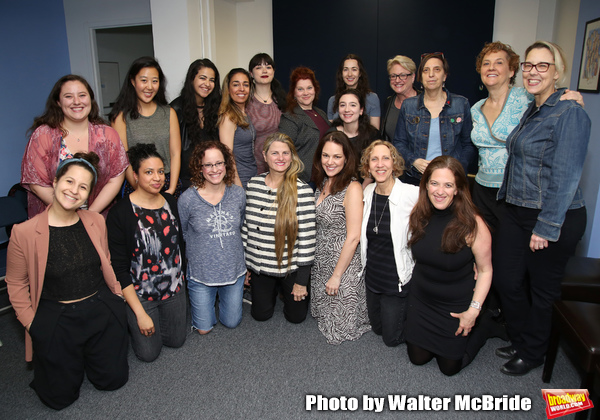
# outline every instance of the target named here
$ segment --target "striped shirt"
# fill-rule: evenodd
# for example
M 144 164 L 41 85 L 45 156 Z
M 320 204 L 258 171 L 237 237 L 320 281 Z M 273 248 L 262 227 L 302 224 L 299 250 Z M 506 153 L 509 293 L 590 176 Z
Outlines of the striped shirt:
M 298 234 L 293 250 L 291 266 L 288 271 L 287 250 L 287 244 L 284 250 L 282 258 L 281 268 L 278 268 L 275 247 L 274 227 L 277 209 L 276 196 L 277 191 L 268 187 L 265 182 L 266 174 L 261 174 L 250 179 L 247 185 L 246 196 L 246 217 L 242 229 L 242 238 L 245 249 L 246 266 L 256 273 L 277 277 L 283 277 L 290 272 L 295 272 L 301 267 L 312 265 L 314 257 L 316 238 L 315 202 L 313 190 L 299 178 L 297 182 L 298 200 L 296 211 L 298 221 Z

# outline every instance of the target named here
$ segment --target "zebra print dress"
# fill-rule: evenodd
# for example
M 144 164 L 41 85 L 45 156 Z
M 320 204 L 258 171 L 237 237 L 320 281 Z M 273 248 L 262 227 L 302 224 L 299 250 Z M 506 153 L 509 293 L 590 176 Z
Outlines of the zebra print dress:
M 326 197 L 316 208 L 317 232 L 315 258 L 311 273 L 311 314 L 318 322 L 318 326 L 329 344 L 338 344 L 347 340 L 356 340 L 364 333 L 371 329 L 369 322 L 366 305 L 366 292 L 360 256 L 360 247 L 358 246 L 350 263 L 342 277 L 337 296 L 326 295 L 325 286 L 332 274 L 337 263 L 346 238 L 346 223 L 345 210 L 343 203 L 347 188 L 332 196 Z M 321 190 L 317 189 L 316 200 L 318 200 Z

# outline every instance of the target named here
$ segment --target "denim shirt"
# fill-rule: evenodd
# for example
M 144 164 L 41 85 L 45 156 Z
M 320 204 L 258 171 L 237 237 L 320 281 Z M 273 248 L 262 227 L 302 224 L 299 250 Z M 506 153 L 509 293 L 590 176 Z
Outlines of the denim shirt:
M 401 108 L 393 143 L 404 159 L 408 168 L 407 174 L 420 180 L 422 174 L 413 166 L 414 161 L 420 158 L 425 159 L 427 152 L 429 138 L 431 115 L 424 103 L 424 92 L 415 97 L 405 99 Z M 477 150 L 471 141 L 472 121 L 469 102 L 465 97 L 453 94 L 444 89 L 448 97 L 439 117 L 442 154 L 454 157 L 461 162 L 466 174 L 470 164 L 476 160 Z
M 559 101 L 565 89 L 560 89 L 554 93 L 537 110 L 535 101 L 531 104 L 518 125 L 507 139 L 508 158 L 503 183 L 498 193 L 498 199 L 505 199 L 507 203 L 527 208 L 540 209 L 536 224 L 533 230 L 534 234 L 550 241 L 558 241 L 567 210 L 580 208 L 585 205 L 579 184 L 587 151 L 590 134 L 591 122 L 587 114 L 579 104 L 570 100 Z

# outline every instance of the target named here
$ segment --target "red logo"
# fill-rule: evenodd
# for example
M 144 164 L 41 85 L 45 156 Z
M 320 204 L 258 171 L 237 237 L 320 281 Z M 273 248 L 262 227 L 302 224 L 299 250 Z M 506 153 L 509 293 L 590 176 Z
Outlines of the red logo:
M 588 409 L 593 408 L 593 404 L 589 397 L 589 393 L 587 389 L 542 389 L 543 398 L 546 402 L 546 414 L 548 419 L 552 419 Z

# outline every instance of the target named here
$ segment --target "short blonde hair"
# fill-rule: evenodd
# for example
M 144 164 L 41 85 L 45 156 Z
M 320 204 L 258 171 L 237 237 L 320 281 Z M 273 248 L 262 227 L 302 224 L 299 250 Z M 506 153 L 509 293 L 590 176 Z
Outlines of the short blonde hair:
M 363 151 L 360 163 L 360 168 L 361 176 L 365 179 L 369 177 L 372 178 L 369 168 L 370 155 L 371 155 L 375 147 L 381 145 L 386 146 L 390 151 L 393 162 L 393 176 L 398 177 L 403 174 L 405 167 L 405 162 L 403 158 L 394 146 L 390 142 L 383 140 L 375 140 Z
M 567 66 L 564 53 L 558 45 L 548 41 L 538 40 L 528 47 L 525 53 L 525 60 L 527 60 L 527 56 L 531 50 L 536 49 L 540 49 L 544 48 L 550 51 L 554 59 L 555 68 L 558 73 L 559 77 L 556 82 L 557 87 L 562 87 L 566 81 L 566 76 Z
M 388 74 L 389 74 L 393 65 L 398 64 L 405 68 L 413 74 L 415 74 L 417 69 L 416 65 L 412 59 L 406 56 L 401 55 L 397 55 L 387 61 L 387 70 Z

